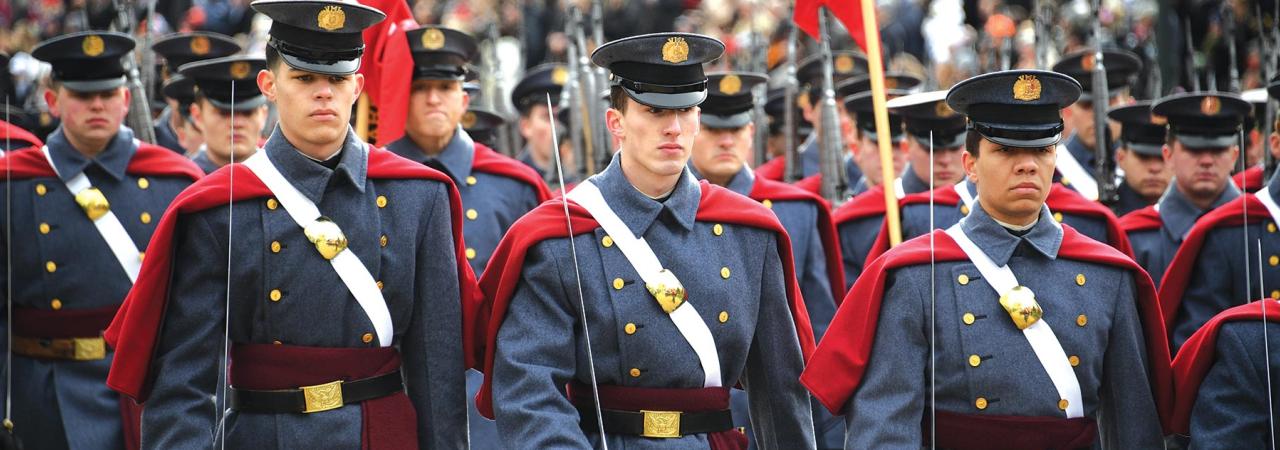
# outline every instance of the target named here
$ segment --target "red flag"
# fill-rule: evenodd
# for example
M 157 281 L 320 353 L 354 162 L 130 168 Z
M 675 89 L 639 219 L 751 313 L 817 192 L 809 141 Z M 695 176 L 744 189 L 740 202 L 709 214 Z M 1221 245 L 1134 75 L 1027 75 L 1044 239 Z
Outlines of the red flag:
M 793 20 L 798 27 L 816 40 L 820 39 L 818 14 L 820 7 L 825 6 L 845 27 L 851 36 L 864 51 L 868 51 L 868 45 L 865 34 L 863 18 L 861 12 L 861 0 L 797 0 L 794 10 Z M 875 19 L 873 15 L 871 25 L 875 28 Z
M 363 31 L 365 51 L 362 57 L 360 73 L 365 75 L 365 89 L 373 105 L 377 107 L 377 143 L 384 146 L 402 136 L 408 108 L 407 100 L 412 80 L 413 63 L 405 31 L 418 26 L 405 0 L 360 0 L 361 4 L 378 9 L 388 15 L 385 20 Z

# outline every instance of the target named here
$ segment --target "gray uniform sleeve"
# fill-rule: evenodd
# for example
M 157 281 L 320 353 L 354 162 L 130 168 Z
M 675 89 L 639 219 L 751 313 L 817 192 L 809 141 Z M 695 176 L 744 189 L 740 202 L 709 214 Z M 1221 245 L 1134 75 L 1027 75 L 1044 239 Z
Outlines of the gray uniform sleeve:
M 1191 415 L 1189 449 L 1223 449 L 1268 448 L 1268 427 L 1267 380 L 1259 375 L 1259 368 L 1267 366 L 1258 363 L 1263 355 L 1258 342 L 1245 343 L 1233 326 L 1224 326 L 1220 330 L 1216 345 L 1216 360 L 1201 383 Z M 1251 323 L 1246 326 L 1261 327 L 1260 323 Z
M 467 447 L 467 414 L 464 359 L 462 353 L 462 322 L 460 292 L 449 201 L 444 186 L 436 186 L 434 193 L 427 201 L 432 205 L 424 220 L 425 228 L 419 236 L 416 266 L 416 295 L 412 320 L 401 343 L 408 394 L 417 414 L 419 447 L 423 449 L 454 449 Z
M 180 219 L 174 250 L 174 265 L 165 315 L 157 343 L 151 370 L 156 376 L 151 395 L 145 405 L 142 418 L 142 447 L 146 449 L 207 448 L 212 445 L 216 424 L 217 410 L 211 399 L 217 390 L 219 358 L 222 354 L 224 311 L 226 298 L 225 249 L 217 235 L 200 215 L 189 215 Z
M 520 281 L 510 301 L 505 319 L 500 326 L 495 357 L 493 380 L 495 418 L 500 438 L 508 448 L 592 448 L 579 426 L 579 414 L 559 389 L 573 379 L 577 362 L 578 323 L 576 310 L 566 303 L 566 299 L 578 297 L 566 290 L 560 277 L 560 268 L 551 245 L 558 241 L 545 241 L 531 249 L 525 262 Z
M 816 338 L 820 340 L 833 318 L 836 308 L 834 301 L 834 294 L 831 290 L 831 284 L 828 276 L 826 255 L 820 233 L 816 227 L 813 232 L 807 233 L 808 241 L 800 244 L 807 246 L 806 259 L 801 265 L 798 261 L 796 267 L 804 267 L 804 272 L 798 274 L 806 307 Z
M 1100 438 L 1104 448 L 1163 448 L 1162 431 L 1149 380 L 1149 366 L 1142 326 L 1135 302 L 1135 290 L 1132 275 L 1126 273 L 1117 287 L 1111 328 L 1109 334 L 1099 395 L 1100 401 L 1098 414 Z
M 799 382 L 799 376 L 803 369 L 803 361 L 796 330 L 786 294 L 785 279 L 775 240 L 772 236 L 765 243 L 757 328 L 749 351 L 741 382 L 749 396 L 751 421 L 757 446 L 761 450 L 775 449 L 814 448 L 812 412 L 807 391 Z
M 1240 246 L 1235 244 L 1240 234 L 1234 234 L 1234 239 L 1226 239 L 1228 234 L 1219 229 L 1210 232 L 1189 276 L 1171 333 L 1171 343 L 1174 354 L 1190 336 L 1206 322 L 1220 312 L 1234 306 L 1248 302 L 1250 298 L 1249 294 L 1240 292 L 1250 279 L 1256 280 L 1256 272 L 1252 273 L 1248 270 L 1242 270 L 1239 263 L 1241 259 Z
M 847 433 L 844 448 L 848 450 L 874 449 L 894 449 L 917 450 L 921 448 L 922 442 L 920 423 L 925 406 L 927 376 L 928 346 L 927 336 L 923 332 L 927 313 L 919 300 L 930 297 L 918 287 L 929 283 L 912 283 L 907 280 L 898 279 L 897 274 L 890 274 L 891 284 L 885 291 L 870 359 L 858 389 L 844 407 Z

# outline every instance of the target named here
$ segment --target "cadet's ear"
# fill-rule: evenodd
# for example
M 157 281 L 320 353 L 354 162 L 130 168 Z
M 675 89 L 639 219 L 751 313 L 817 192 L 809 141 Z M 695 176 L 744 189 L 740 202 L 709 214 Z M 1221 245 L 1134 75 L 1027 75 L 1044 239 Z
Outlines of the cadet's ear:
M 1270 138 L 1270 150 L 1272 154 L 1273 158 L 1280 158 L 1280 133 L 1272 133 L 1269 138 Z
M 966 175 L 971 182 L 978 183 L 978 177 L 975 169 L 977 160 L 975 156 L 967 150 L 962 153 L 962 162 Z
M 261 70 L 258 74 L 256 80 L 259 88 L 268 101 L 272 102 L 276 102 L 275 83 L 275 72 L 268 70 Z
M 625 139 L 625 134 L 624 126 L 625 124 L 625 117 L 623 112 L 613 108 L 611 108 L 606 111 L 606 124 L 611 134 L 617 139 Z

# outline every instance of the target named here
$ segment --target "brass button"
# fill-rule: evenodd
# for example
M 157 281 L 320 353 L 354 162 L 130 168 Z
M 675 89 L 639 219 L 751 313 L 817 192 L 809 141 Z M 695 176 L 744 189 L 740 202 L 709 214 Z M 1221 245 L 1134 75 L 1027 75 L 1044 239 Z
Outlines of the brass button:
M 730 269 L 727 267 L 722 267 L 720 271 L 720 274 L 723 279 L 728 279 L 730 276 Z
M 282 247 L 279 241 L 272 241 L 270 245 L 270 249 L 272 253 L 278 253 L 281 251 Z
M 376 203 L 377 207 L 381 208 L 385 208 L 387 205 L 387 199 L 385 196 L 379 195 L 376 199 Z
M 148 189 L 150 184 L 148 180 L 144 177 L 137 180 L 137 184 L 140 189 Z
M 1063 222 L 1063 217 L 1062 213 L 1056 211 L 1053 215 L 1054 220 L 1060 223 Z
M 1058 408 L 1063 411 L 1066 411 L 1069 405 L 1069 401 L 1065 399 L 1061 399 L 1058 403 Z
M 763 206 L 770 209 L 772 208 L 772 201 L 768 199 L 766 199 L 762 201 Z
M 603 247 L 608 248 L 612 247 L 614 243 L 613 239 L 610 236 L 606 235 L 601 238 L 601 243 Z
M 140 214 L 140 221 L 144 224 L 148 224 L 152 221 L 152 217 L 148 212 L 144 212 Z
M 970 313 L 965 313 L 962 317 L 963 323 L 966 325 L 971 325 L 975 322 L 976 318 L 974 314 Z
M 474 209 L 468 209 L 466 212 L 466 217 L 470 220 L 476 220 L 478 217 L 478 212 Z
M 46 272 L 53 273 L 57 270 L 57 265 L 55 262 L 51 261 L 47 261 L 45 265 Z
M 1267 224 L 1267 231 L 1270 233 L 1274 233 L 1277 231 L 1277 227 L 1276 223 L 1272 222 L 1271 222 Z
M 721 236 L 723 233 L 723 226 L 720 224 L 715 224 L 712 230 L 714 235 L 717 236 Z
M 968 215 L 970 210 L 968 206 L 966 205 L 961 205 L 960 207 L 960 211 L 962 215 Z
M 282 297 L 282 292 L 278 289 L 274 289 L 269 292 L 269 299 L 274 302 L 280 301 Z
M 1280 256 L 1274 255 L 1273 255 L 1269 257 L 1269 263 L 1271 266 L 1275 266 L 1280 265 Z
M 1070 366 L 1075 367 L 1079 365 L 1080 361 L 1079 357 L 1075 355 L 1071 355 L 1068 359 L 1069 359 Z
M 364 333 L 361 337 L 362 342 L 366 344 L 368 344 L 372 342 L 375 336 L 371 333 Z
M 1060 183 L 1064 186 L 1068 186 L 1072 183 L 1066 177 L 1062 177 L 1060 180 Z
M 278 208 L 279 204 L 277 200 L 273 198 L 271 198 L 266 201 L 266 207 L 270 210 L 275 210 Z
M 640 369 L 636 368 L 631 368 L 629 372 L 630 376 L 633 377 L 638 377 L 642 374 L 641 373 Z
M 145 252 L 139 252 L 138 256 L 139 260 L 139 261 L 143 261 L 145 258 Z
M 1078 286 L 1084 286 L 1086 282 L 1086 277 L 1082 274 L 1077 274 L 1075 278 L 1075 281 Z
M 637 326 L 633 323 L 628 323 L 624 326 L 624 330 L 627 335 L 633 335 L 637 330 Z
M 621 278 L 615 278 L 613 281 L 613 286 L 615 290 L 620 290 L 624 287 L 625 283 Z
M 983 397 L 978 397 L 974 403 L 975 407 L 980 410 L 985 410 L 988 405 L 988 400 Z
M 729 319 L 729 315 L 727 311 L 721 311 L 719 314 L 718 319 L 720 323 L 727 323 Z
M 1270 297 L 1274 300 L 1280 300 L 1280 290 L 1274 290 L 1270 293 Z
M 966 274 L 960 274 L 957 280 L 960 285 L 966 285 L 969 283 L 970 279 Z
M 382 290 L 384 288 L 384 284 L 381 280 L 377 280 L 379 281 L 376 281 L 376 286 L 377 286 L 379 290 Z
M 466 248 L 465 251 L 465 257 L 470 260 L 475 258 L 476 256 L 476 251 L 472 248 Z
M 477 184 L 478 181 L 476 177 L 472 176 L 468 176 L 465 181 L 467 185 L 473 185 Z
M 389 239 L 387 235 L 381 235 L 379 239 L 379 243 L 381 247 L 385 247 L 388 245 Z
M 279 340 L 273 340 L 273 345 L 282 345 L 283 343 Z
M 41 183 L 37 183 L 35 187 L 35 190 L 38 196 L 42 196 L 46 195 L 47 191 L 47 189 L 45 185 Z
M 971 367 L 977 367 L 981 364 L 982 358 L 978 355 L 974 354 L 969 356 L 968 362 Z
M 46 235 L 50 233 L 51 229 L 50 225 L 47 223 L 40 223 L 38 229 L 39 227 L 39 232 L 42 234 L 46 234 Z
M 1088 320 L 1086 315 L 1081 314 L 1076 318 L 1076 322 L 1079 327 L 1083 327 L 1086 326 Z
M 52 298 L 50 305 L 53 310 L 59 310 L 62 308 L 63 304 L 60 300 L 61 299 L 54 298 L 53 300 Z

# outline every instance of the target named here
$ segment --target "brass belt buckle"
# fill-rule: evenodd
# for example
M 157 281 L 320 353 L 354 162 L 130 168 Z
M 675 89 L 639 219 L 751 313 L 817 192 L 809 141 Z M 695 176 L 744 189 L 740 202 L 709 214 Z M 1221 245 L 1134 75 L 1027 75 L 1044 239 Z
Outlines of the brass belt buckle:
M 318 385 L 308 386 L 304 386 L 300 388 L 303 391 L 305 403 L 304 413 L 312 413 L 341 408 L 344 404 L 342 392 L 342 380 L 337 380 L 332 382 Z
M 95 337 L 93 338 L 73 338 L 73 354 L 72 359 L 79 361 L 101 360 L 105 358 L 105 343 L 103 337 Z
M 681 437 L 680 430 L 680 424 L 682 412 L 676 411 L 657 411 L 641 410 L 643 417 L 643 430 L 640 436 L 651 438 L 677 438 Z

